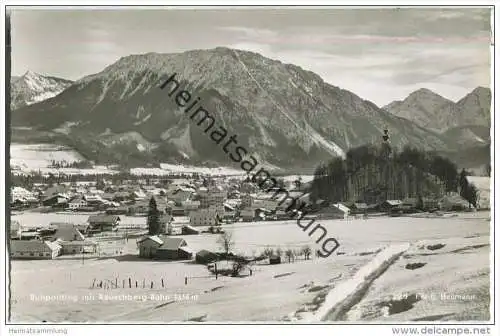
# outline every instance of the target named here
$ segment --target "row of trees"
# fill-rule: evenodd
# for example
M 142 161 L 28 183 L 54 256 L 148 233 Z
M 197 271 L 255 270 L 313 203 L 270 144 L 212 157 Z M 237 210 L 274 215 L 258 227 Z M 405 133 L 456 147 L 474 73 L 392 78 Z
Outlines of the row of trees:
M 114 174 L 57 174 L 51 173 L 45 174 L 39 171 L 34 171 L 29 174 L 16 174 L 11 171 L 10 178 L 10 184 L 13 186 L 19 186 L 27 189 L 31 189 L 35 183 L 41 183 L 49 185 L 63 183 L 90 182 L 99 182 L 105 179 L 112 182 L 114 185 L 118 185 L 124 182 L 137 182 L 140 180 L 146 180 L 146 183 L 151 180 L 161 178 L 161 184 L 168 185 L 174 178 L 200 178 L 200 174 L 171 174 L 159 176 L 155 175 L 134 175 L 127 172 L 121 172 Z
M 148 231 L 149 235 L 156 235 L 162 233 L 162 231 L 160 221 L 160 211 L 158 210 L 157 203 L 154 197 L 152 197 L 149 203 L 149 207 L 147 215 L 147 223 Z
M 372 203 L 388 199 L 399 199 L 409 197 L 417 197 L 421 195 L 435 195 L 458 190 L 459 181 L 456 165 L 451 161 L 432 152 L 423 151 L 408 146 L 399 152 L 392 151 L 386 143 L 382 146 L 367 145 L 352 149 L 348 152 L 345 159 L 336 158 L 326 164 L 321 165 L 316 169 L 311 191 L 312 199 L 322 199 L 335 202 L 364 200 L 365 202 Z
M 79 161 L 69 162 L 65 160 L 59 161 L 52 160 L 50 165 L 49 166 L 49 167 L 54 168 L 69 168 L 84 169 L 88 169 L 93 167 L 93 166 L 92 162 L 88 161 Z
M 266 247 L 262 254 L 262 256 L 267 258 L 275 256 L 281 257 L 284 256 L 286 257 L 289 263 L 293 261 L 298 257 L 303 256 L 305 260 L 309 260 L 312 253 L 312 249 L 308 246 L 303 246 L 302 248 L 294 249 L 290 248 L 282 249 L 278 247 L 274 249 L 270 247 Z

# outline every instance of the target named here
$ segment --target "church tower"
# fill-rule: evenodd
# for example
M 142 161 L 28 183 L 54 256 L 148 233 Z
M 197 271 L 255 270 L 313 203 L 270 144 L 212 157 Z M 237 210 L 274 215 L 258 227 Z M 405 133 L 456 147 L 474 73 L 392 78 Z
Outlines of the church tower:
M 383 157 L 388 158 L 391 156 L 392 151 L 389 140 L 390 138 L 388 129 L 384 129 L 384 133 L 382 137 L 383 140 L 381 146 L 381 153 Z
M 382 191 L 384 196 L 384 200 L 392 199 L 393 193 L 394 187 L 392 177 L 390 160 L 392 155 L 392 150 L 390 145 L 389 138 L 390 138 L 388 129 L 384 129 L 382 140 L 383 140 L 380 146 L 380 155 L 383 161 L 382 164 L 382 184 L 383 186 Z

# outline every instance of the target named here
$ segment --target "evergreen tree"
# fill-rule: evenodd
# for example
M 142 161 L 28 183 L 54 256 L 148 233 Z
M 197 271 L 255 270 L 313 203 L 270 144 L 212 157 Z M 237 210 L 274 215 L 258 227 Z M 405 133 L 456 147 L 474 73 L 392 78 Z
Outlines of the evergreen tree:
M 466 177 L 467 175 L 467 171 L 466 173 L 465 169 L 462 169 L 461 174 L 460 172 L 459 178 L 460 196 L 463 197 L 465 199 L 467 199 L 468 189 L 468 182 Z
M 420 210 L 424 210 L 424 204 L 423 199 L 421 194 L 419 194 L 417 198 L 417 200 L 416 209 Z
M 277 182 L 276 187 L 281 188 L 283 188 L 284 190 L 285 186 L 284 178 L 281 177 L 276 179 Z
M 295 186 L 297 190 L 301 190 L 300 189 L 302 185 L 302 178 L 300 175 L 297 180 L 294 181 Z
M 151 235 L 155 235 L 160 233 L 160 223 L 159 219 L 160 213 L 157 207 L 157 205 L 156 201 L 154 197 L 152 197 L 149 203 L 149 208 L 147 218 L 148 233 Z
M 105 184 L 102 178 L 97 177 L 96 180 L 96 188 L 99 190 L 104 190 L 105 188 Z
M 47 182 L 50 188 L 51 187 L 55 184 L 56 178 L 54 174 L 50 172 L 49 171 L 48 178 L 48 182 Z
M 387 199 L 396 198 L 415 197 L 426 194 L 439 197 L 445 191 L 457 191 L 459 181 L 456 166 L 450 161 L 437 155 L 410 147 L 406 147 L 400 152 L 391 149 L 389 143 L 385 142 L 380 146 L 363 146 L 349 150 L 346 154 L 346 159 L 336 158 L 327 163 L 319 165 L 316 170 L 310 191 L 312 200 L 322 199 L 331 202 L 363 200 L 369 203 L 376 203 Z

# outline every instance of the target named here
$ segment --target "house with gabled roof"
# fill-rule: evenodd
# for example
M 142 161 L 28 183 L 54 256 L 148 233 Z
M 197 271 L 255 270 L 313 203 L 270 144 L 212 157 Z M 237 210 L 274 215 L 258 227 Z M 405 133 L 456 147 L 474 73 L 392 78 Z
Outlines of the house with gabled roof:
M 44 193 L 43 194 L 43 199 L 48 199 L 56 195 L 62 194 L 62 195 L 66 194 L 69 190 L 70 189 L 66 186 L 62 184 L 57 184 L 59 185 L 54 185 L 46 189 Z
M 97 250 L 97 243 L 88 240 L 84 240 L 66 241 L 57 239 L 59 240 L 54 241 L 61 246 L 61 254 L 66 255 L 86 253 L 95 253 Z
M 349 216 L 350 212 L 350 209 L 346 206 L 340 203 L 335 203 L 321 208 L 317 213 L 318 219 L 345 219 Z
M 43 198 L 41 202 L 45 206 L 59 207 L 62 208 L 66 207 L 69 199 L 69 196 L 65 194 L 59 193 L 61 194 L 55 194 L 46 198 Z
M 145 236 L 136 241 L 139 249 L 139 257 L 144 258 L 166 260 L 182 260 L 191 259 L 194 253 L 188 248 L 187 243 L 183 238 L 170 237 L 162 235 L 154 235 L 152 236 Z
M 386 200 L 380 204 L 380 209 L 383 211 L 389 211 L 396 208 L 404 206 L 403 205 L 403 201 L 399 200 Z
M 79 195 L 75 197 L 68 202 L 68 208 L 71 210 L 83 207 L 86 207 L 88 204 L 84 197 Z
M 163 240 L 163 244 L 158 248 L 155 255 L 155 259 L 168 260 L 190 260 L 193 256 L 193 251 L 188 248 L 187 243 L 183 238 L 171 237 L 165 237 Z
M 88 222 L 89 224 L 88 233 L 95 233 L 108 231 L 112 231 L 116 230 L 121 220 L 119 216 L 115 215 L 100 214 L 96 215 L 89 216 Z
M 206 208 L 204 209 L 199 209 L 195 211 L 190 211 L 190 225 L 195 226 L 209 226 L 218 225 L 221 217 L 218 210 L 214 208 Z
M 54 242 L 45 241 L 39 240 L 10 240 L 10 255 L 12 259 L 53 259 L 61 254 L 61 247 L 58 243 Z
M 54 228 L 55 232 L 51 236 L 52 240 L 56 240 L 58 239 L 66 241 L 83 241 L 85 238 L 79 230 L 77 226 L 71 223 L 51 223 L 50 226 Z
M 144 258 L 152 258 L 156 255 L 156 251 L 163 243 L 163 241 L 159 236 L 155 235 L 153 236 L 145 236 L 137 240 L 137 244 L 139 251 L 139 257 Z
M 354 203 L 347 204 L 347 205 L 351 211 L 352 214 L 359 214 L 366 213 L 368 210 L 368 204 L 363 202 L 352 202 Z

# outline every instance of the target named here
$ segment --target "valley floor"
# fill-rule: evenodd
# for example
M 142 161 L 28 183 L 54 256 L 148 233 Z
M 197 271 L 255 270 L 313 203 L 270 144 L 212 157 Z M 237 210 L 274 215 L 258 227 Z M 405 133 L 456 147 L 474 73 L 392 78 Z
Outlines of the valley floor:
M 204 266 L 182 261 L 169 262 L 140 260 L 134 256 L 85 260 L 73 259 L 30 261 L 11 260 L 10 286 L 11 294 L 10 318 L 14 322 L 112 322 L 249 321 L 288 321 L 305 322 L 313 320 L 343 322 L 368 321 L 469 320 L 482 321 L 490 319 L 490 229 L 489 212 L 478 212 L 440 219 L 418 218 L 376 218 L 365 220 L 339 221 L 326 221 L 322 223 L 340 242 L 339 255 L 332 254 L 328 259 L 316 258 L 277 265 L 254 265 L 252 276 L 241 278 L 220 277 L 216 280 Z M 292 222 L 239 223 L 232 225 L 236 240 L 236 248 L 244 252 L 259 252 L 266 246 L 299 246 L 312 241 Z M 203 249 L 217 249 L 216 236 L 198 235 L 184 237 L 194 252 Z M 397 256 L 386 252 L 395 246 L 405 246 Z M 108 284 L 107 290 L 92 288 L 93 281 Z M 134 240 L 129 240 L 128 253 L 136 253 Z M 132 288 L 127 285 L 130 277 Z

